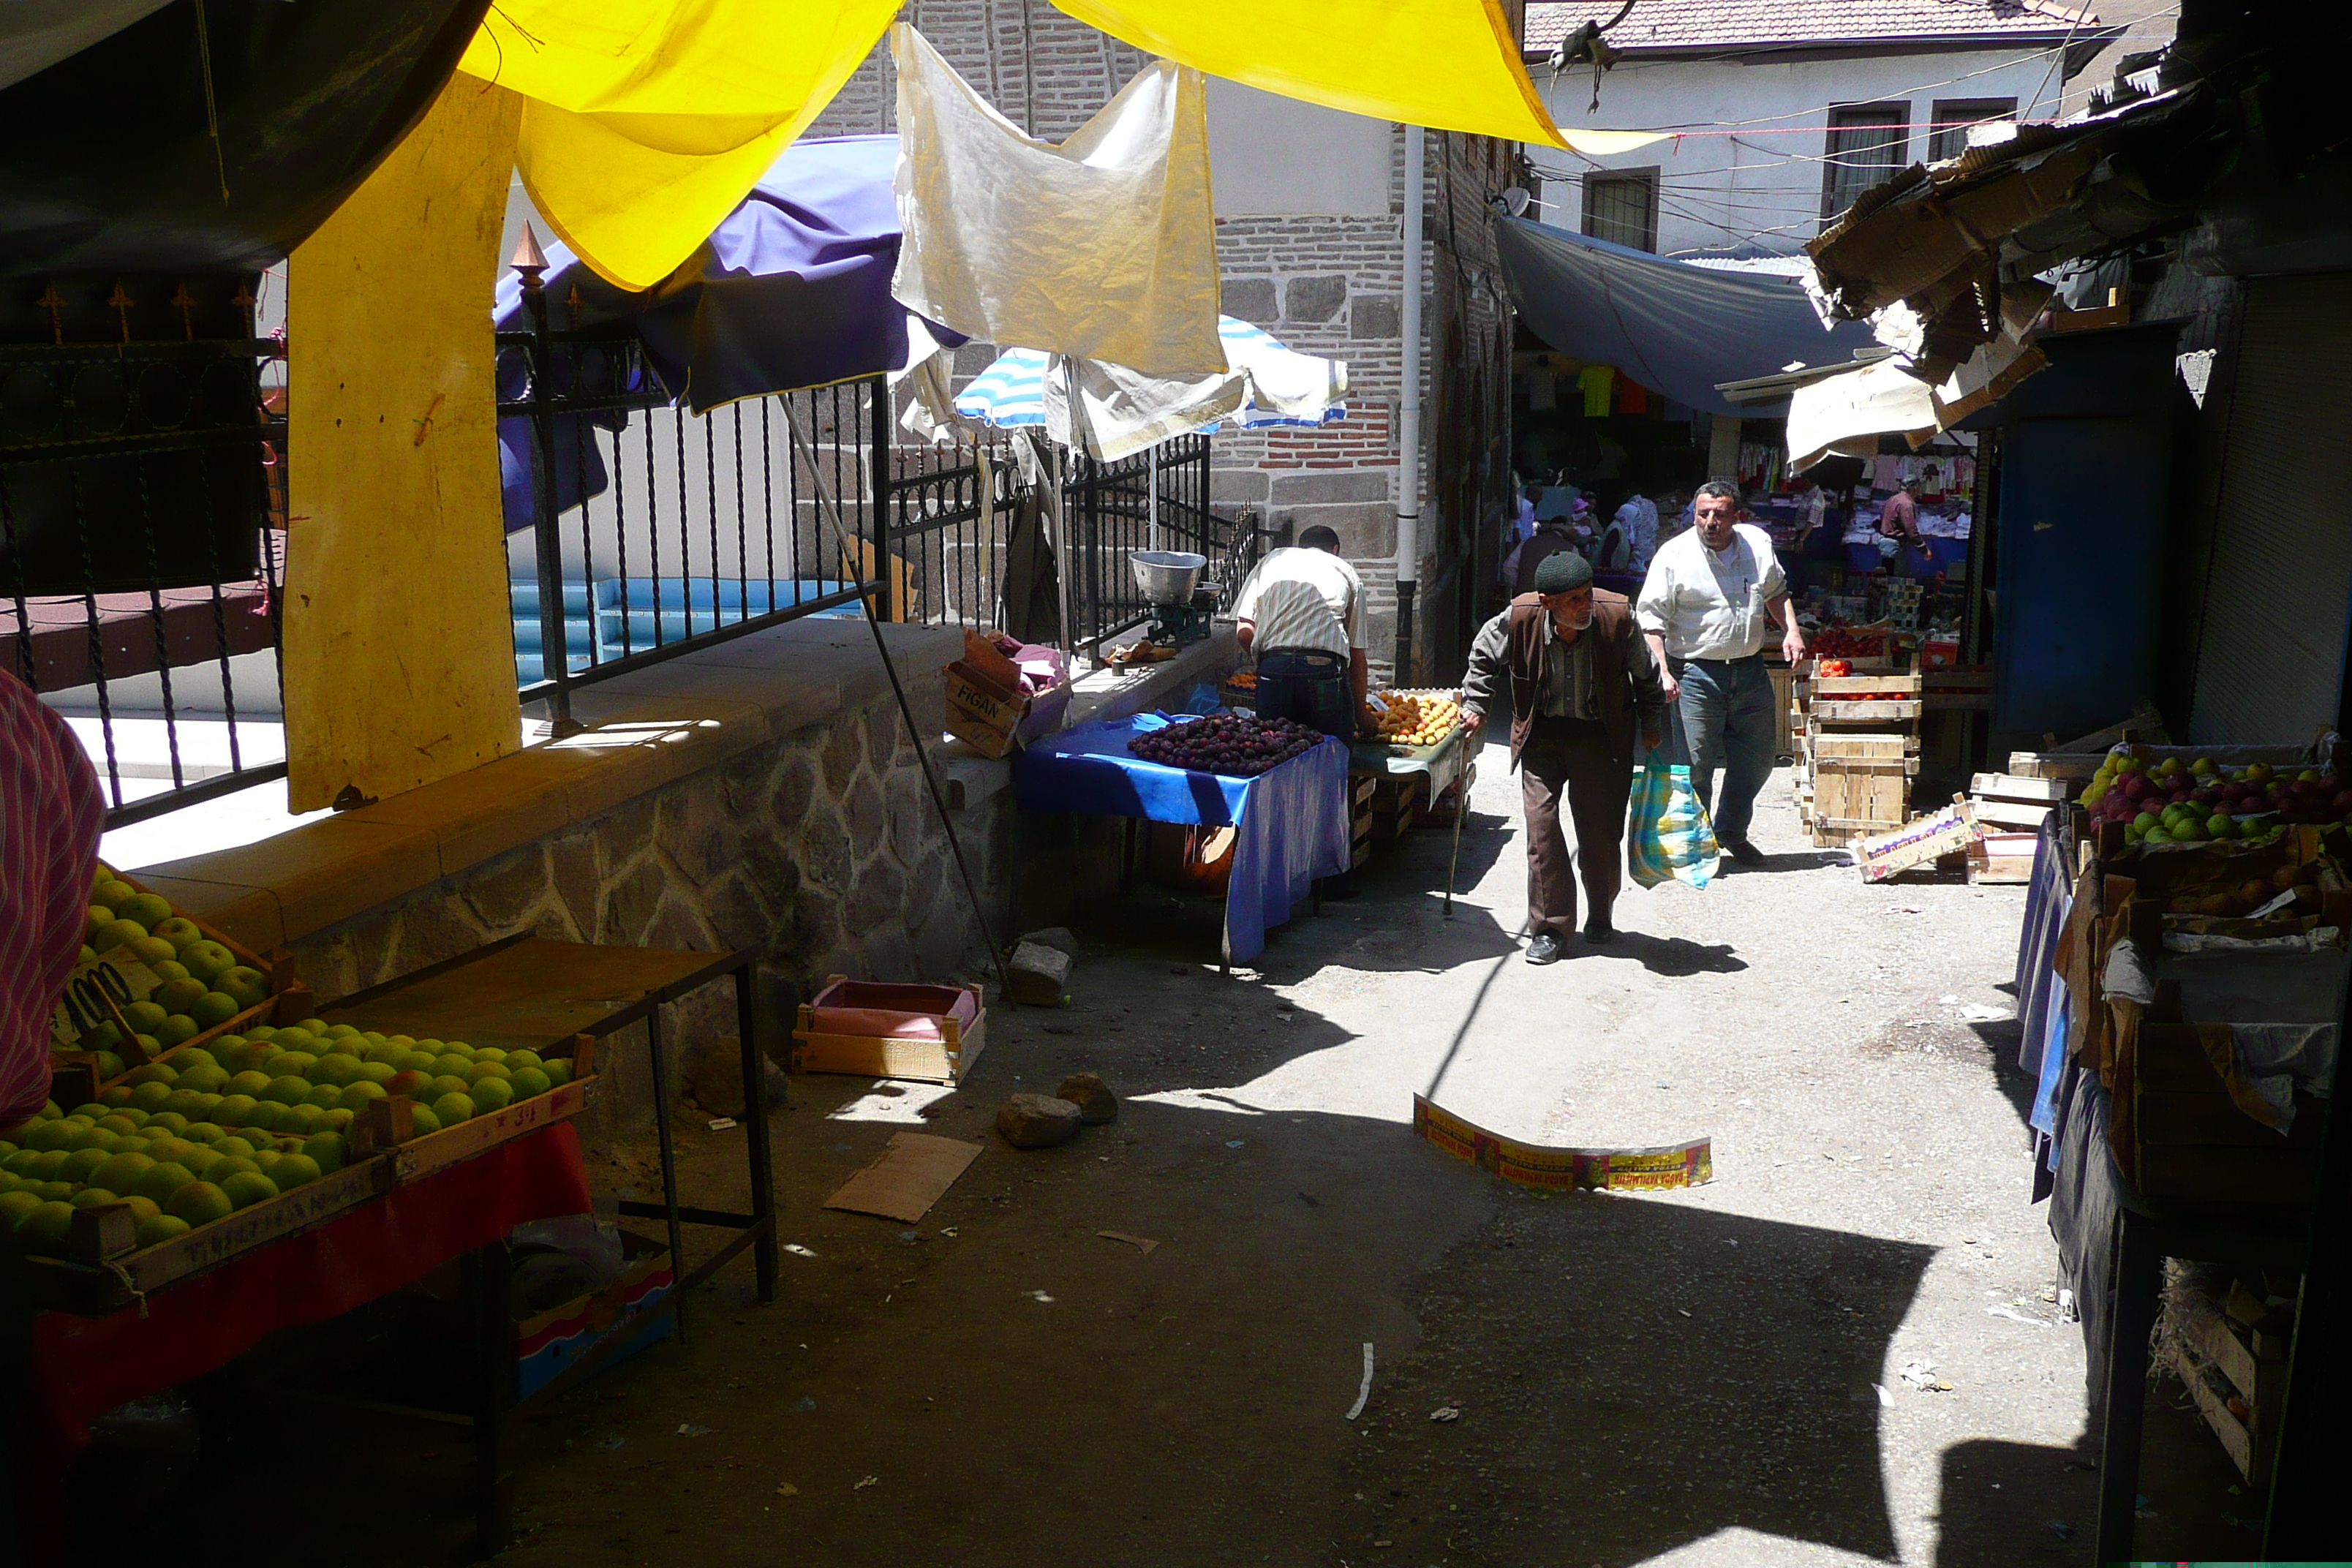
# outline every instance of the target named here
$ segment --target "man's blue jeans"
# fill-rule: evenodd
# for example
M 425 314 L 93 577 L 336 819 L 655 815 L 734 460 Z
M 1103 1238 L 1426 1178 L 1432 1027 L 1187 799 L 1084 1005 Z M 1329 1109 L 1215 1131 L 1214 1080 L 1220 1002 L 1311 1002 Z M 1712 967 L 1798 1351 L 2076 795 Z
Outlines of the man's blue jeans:
M 1695 791 L 1709 810 L 1717 841 L 1727 845 L 1747 840 L 1755 798 L 1772 772 L 1776 734 L 1772 684 L 1761 658 L 1727 663 L 1692 661 L 1684 665 L 1677 675 L 1681 688 L 1678 708 Z M 1719 798 L 1715 788 L 1717 771 L 1724 773 Z

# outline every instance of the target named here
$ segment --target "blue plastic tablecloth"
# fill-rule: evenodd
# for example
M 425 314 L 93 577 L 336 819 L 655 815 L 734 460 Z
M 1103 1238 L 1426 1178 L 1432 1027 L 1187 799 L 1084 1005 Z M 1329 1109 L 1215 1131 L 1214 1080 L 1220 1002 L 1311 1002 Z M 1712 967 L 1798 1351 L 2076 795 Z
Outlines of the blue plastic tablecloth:
M 1264 950 L 1266 929 L 1288 921 L 1295 905 L 1309 897 L 1314 879 L 1344 873 L 1350 857 L 1346 798 L 1349 748 L 1332 739 L 1254 779 L 1231 778 L 1137 760 L 1128 750 L 1134 737 L 1171 722 L 1156 713 L 1080 725 L 1039 741 L 1015 755 L 1017 799 L 1023 809 L 1123 816 L 1174 824 L 1238 827 L 1225 910 L 1226 945 L 1234 962 L 1248 961 Z

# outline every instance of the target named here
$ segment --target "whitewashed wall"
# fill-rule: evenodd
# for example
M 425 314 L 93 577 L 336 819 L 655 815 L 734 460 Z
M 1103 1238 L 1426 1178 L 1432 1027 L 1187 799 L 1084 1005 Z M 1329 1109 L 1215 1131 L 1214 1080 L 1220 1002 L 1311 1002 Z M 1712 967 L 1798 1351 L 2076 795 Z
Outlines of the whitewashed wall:
M 1937 100 L 2015 98 L 2023 115 L 2039 96 L 2042 117 L 2053 116 L 2061 87 L 2045 51 L 2006 47 L 1780 63 L 1685 59 L 1622 61 L 1601 79 L 1599 112 L 1588 113 L 1593 82 L 1590 67 L 1572 68 L 1555 79 L 1541 63 L 1531 69 L 1557 123 L 1565 129 L 1713 129 L 1736 121 L 1757 121 L 1735 135 L 1690 135 L 1617 156 L 1591 161 L 1553 148 L 1527 148 L 1543 180 L 1541 221 L 1573 229 L 1582 228 L 1582 174 L 1593 167 L 1660 171 L 1658 247 L 1663 254 L 1722 249 L 1748 243 L 1776 253 L 1794 253 L 1820 228 L 1829 105 L 1906 101 L 1912 132 L 1902 162 L 1923 161 Z

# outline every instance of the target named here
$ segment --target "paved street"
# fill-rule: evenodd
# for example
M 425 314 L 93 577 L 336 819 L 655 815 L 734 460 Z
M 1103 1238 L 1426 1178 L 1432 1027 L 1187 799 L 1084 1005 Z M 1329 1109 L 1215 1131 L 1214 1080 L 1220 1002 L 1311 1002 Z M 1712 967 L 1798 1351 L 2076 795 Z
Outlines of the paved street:
M 1105 949 L 1076 971 L 1074 1010 L 997 1015 L 981 1072 L 956 1094 L 802 1078 L 777 1125 L 788 1254 L 781 1301 L 753 1306 L 743 1266 L 695 1300 L 691 1344 L 660 1347 L 575 1394 L 527 1429 L 520 1458 L 520 1563 L 924 1564 L 1433 1564 L 2087 1563 L 2095 1476 L 2084 1449 L 2081 1340 L 2044 1298 L 2053 1262 L 2042 1212 L 2030 1207 L 2009 995 L 2019 890 L 1863 886 L 1853 869 L 1798 844 L 1783 774 L 1768 788 L 1759 835 L 1773 863 L 1707 888 L 1628 894 L 1616 945 L 1531 970 L 1509 938 L 1524 906 L 1514 786 L 1500 748 L 1489 750 L 1461 855 L 1462 899 L 1440 919 L 1447 836 L 1424 829 L 1373 863 L 1365 896 L 1283 931 L 1255 972 L 1218 976 L 1207 931 L 1146 891 L 1082 934 Z M 1660 1196 L 1539 1195 L 1487 1177 L 1412 1137 L 1412 1094 L 1431 1088 L 1442 1102 L 1499 1131 L 1548 1142 L 1620 1146 L 1713 1137 L 1714 1184 Z M 983 1142 L 980 1159 L 918 1226 L 822 1210 L 824 1197 L 907 1126 Z M 1014 1152 L 988 1131 L 1003 1095 L 1096 1069 L 1128 1098 L 1121 1119 L 1054 1152 Z M 418 1536 L 460 1542 L 464 1442 L 401 1435 L 386 1471 L 447 1500 L 382 1542 L 347 1541 L 351 1562 L 418 1562 Z M 2168 1485 L 2225 1486 L 2218 1448 L 2160 1409 L 2150 1459 L 2147 1552 L 2166 1546 Z M 697 1121 L 685 1134 L 689 1182 L 726 1183 L 740 1150 Z M 609 1150 L 591 1155 L 600 1187 L 654 1186 L 648 1163 Z M 1376 1360 L 1369 1405 L 1349 1424 L 1367 1341 Z

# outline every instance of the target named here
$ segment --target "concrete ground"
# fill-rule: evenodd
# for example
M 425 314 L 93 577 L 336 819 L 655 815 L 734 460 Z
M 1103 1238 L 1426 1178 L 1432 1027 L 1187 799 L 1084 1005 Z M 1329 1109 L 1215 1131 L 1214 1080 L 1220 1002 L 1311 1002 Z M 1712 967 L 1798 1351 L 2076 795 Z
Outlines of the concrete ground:
M 774 1123 L 788 1254 L 780 1300 L 760 1307 L 740 1265 L 691 1303 L 691 1341 L 645 1353 L 530 1422 L 520 1445 L 520 1563 L 1124 1564 L 1934 1564 L 2088 1563 L 2095 1456 L 2085 1445 L 2080 1331 L 2057 1323 L 2044 1211 L 2032 1207 L 2009 991 L 2021 892 L 1954 885 L 1865 887 L 1838 857 L 1802 847 L 1782 773 L 1767 788 L 1756 837 L 1772 860 L 1705 889 L 1627 892 L 1616 944 L 1534 970 L 1517 957 L 1523 887 L 1515 782 L 1492 749 L 1460 848 L 1460 898 L 1441 919 L 1448 836 L 1423 829 L 1374 860 L 1361 898 L 1286 927 L 1253 969 L 1220 977 L 1203 910 L 1141 891 L 1089 927 L 1072 1009 L 993 1014 L 987 1056 L 959 1092 L 803 1078 Z M 1712 1138 L 1713 1183 L 1654 1196 L 1546 1195 L 1502 1184 L 1414 1138 L 1409 1125 L 1416 1090 L 1497 1131 L 1548 1142 L 1613 1147 Z M 2219 1448 L 2160 1399 L 2152 1417 L 2143 1555 L 2250 1553 Z M 964 1177 L 914 1226 L 821 1208 L 827 1194 L 914 1126 L 984 1145 Z M 1053 1152 L 1014 1152 L 989 1131 L 1003 1095 L 1097 1071 L 1126 1098 L 1121 1119 Z M 455 1543 L 458 1513 L 416 1506 L 340 1542 L 341 1561 L 423 1563 Z M 461 1505 L 462 1433 L 404 1438 L 408 1497 Z M 742 1136 L 696 1126 L 685 1138 L 689 1194 L 728 1199 Z M 652 1191 L 649 1168 L 608 1150 L 599 1181 Z M 1349 1421 L 1370 1345 L 1370 1402 Z M 1913 1362 L 1948 1390 L 1906 1384 Z

